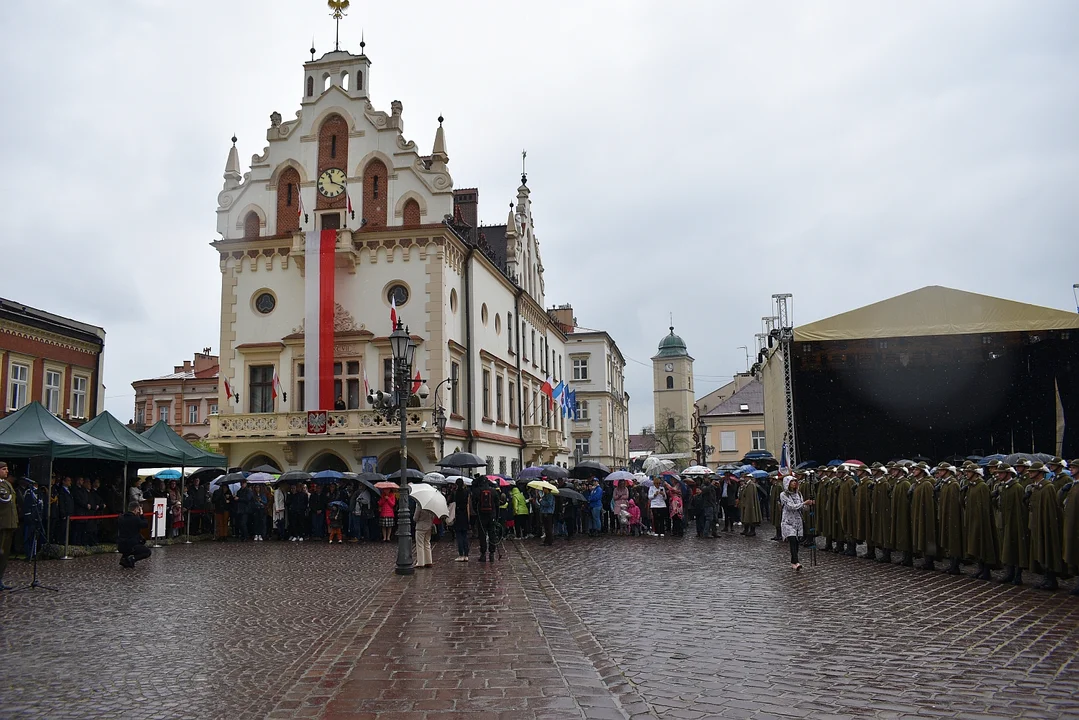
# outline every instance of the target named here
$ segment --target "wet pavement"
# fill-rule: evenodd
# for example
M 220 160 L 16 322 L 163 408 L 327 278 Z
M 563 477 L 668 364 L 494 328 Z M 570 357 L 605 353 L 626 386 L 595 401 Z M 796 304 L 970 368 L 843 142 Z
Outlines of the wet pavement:
M 135 571 L 120 571 L 115 554 L 40 564 L 41 580 L 62 590 L 0 594 L 0 718 L 376 718 L 571 718 L 1076 717 L 1079 705 L 1079 598 L 820 553 L 817 566 L 795 574 L 786 562 L 786 548 L 762 536 L 754 538 L 579 538 L 547 548 L 534 541 L 506 541 L 507 557 L 493 564 L 454 563 L 451 543 L 435 544 L 436 567 L 405 579 L 392 575 L 395 551 L 391 545 L 333 546 L 312 543 L 198 544 L 159 549 Z M 29 577 L 29 565 L 13 562 L 5 581 L 19 585 Z

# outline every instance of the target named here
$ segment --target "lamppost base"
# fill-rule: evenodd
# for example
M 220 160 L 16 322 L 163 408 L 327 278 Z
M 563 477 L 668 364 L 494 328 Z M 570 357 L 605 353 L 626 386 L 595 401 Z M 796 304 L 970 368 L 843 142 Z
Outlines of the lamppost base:
M 415 570 L 415 569 L 412 565 L 405 567 L 395 566 L 395 574 L 400 575 L 413 575 Z

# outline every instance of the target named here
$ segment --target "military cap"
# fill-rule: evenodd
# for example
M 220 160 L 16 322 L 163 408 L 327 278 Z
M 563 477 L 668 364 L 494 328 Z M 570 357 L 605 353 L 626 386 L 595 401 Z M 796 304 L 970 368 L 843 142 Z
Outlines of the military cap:
M 1064 467 L 1066 463 L 1063 459 L 1059 458 L 1053 458 L 1045 462 L 1045 466 L 1055 466 Z
M 1045 464 L 1039 461 L 1031 463 L 1028 460 L 1027 467 L 1027 471 L 1030 472 L 1041 473 L 1045 473 L 1049 472 L 1049 471 Z
M 1079 458 L 1071 460 L 1068 463 L 1069 467 L 1079 467 Z
M 996 468 L 998 471 L 1007 472 L 1014 476 L 1018 474 L 1016 469 L 1013 467 L 1004 463 L 1000 463 Z
M 996 469 L 1001 466 L 1004 465 L 1003 460 L 995 459 L 990 461 L 986 466 L 991 469 Z
M 1025 467 L 1027 468 L 1032 466 L 1032 462 L 1028 459 L 1022 458 L 1017 460 L 1014 466 L 1018 468 L 1021 467 Z

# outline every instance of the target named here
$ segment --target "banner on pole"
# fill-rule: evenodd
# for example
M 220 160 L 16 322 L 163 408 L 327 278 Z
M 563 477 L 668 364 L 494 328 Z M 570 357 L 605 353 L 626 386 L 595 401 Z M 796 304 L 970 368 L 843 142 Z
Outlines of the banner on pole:
M 167 498 L 155 498 L 153 505 L 153 521 L 151 527 L 151 536 L 154 538 L 161 538 L 167 535 L 166 511 L 167 503 Z

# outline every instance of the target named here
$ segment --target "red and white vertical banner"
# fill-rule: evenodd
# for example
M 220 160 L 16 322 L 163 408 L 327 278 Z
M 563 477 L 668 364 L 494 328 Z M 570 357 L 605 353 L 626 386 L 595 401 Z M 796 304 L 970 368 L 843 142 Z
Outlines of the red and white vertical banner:
M 305 270 L 305 410 L 331 410 L 334 406 L 333 392 L 334 388 L 334 314 L 335 294 L 334 290 L 336 229 L 306 232 Z

